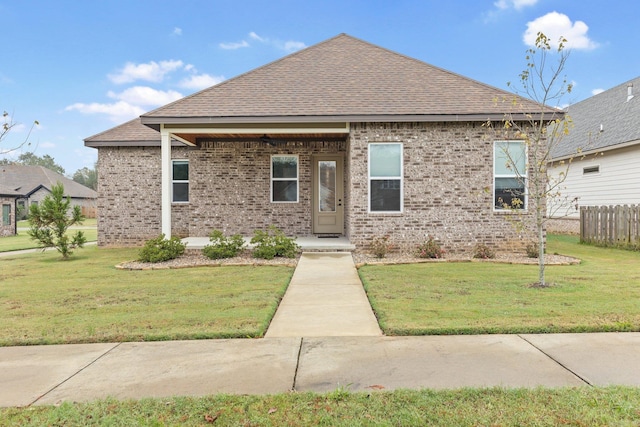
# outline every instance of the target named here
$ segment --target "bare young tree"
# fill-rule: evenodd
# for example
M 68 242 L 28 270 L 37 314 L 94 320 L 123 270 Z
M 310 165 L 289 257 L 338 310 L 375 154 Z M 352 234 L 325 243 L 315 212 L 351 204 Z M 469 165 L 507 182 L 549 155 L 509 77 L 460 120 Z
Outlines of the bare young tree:
M 538 33 L 535 46 L 527 50 L 526 58 L 527 64 L 526 68 L 520 75 L 519 85 L 513 89 L 516 94 L 534 101 L 539 107 L 537 111 L 521 115 L 522 109 L 514 97 L 511 107 L 514 113 L 507 113 L 499 126 L 487 122 L 488 127 L 498 134 L 501 141 L 495 167 L 510 171 L 513 176 L 511 185 L 505 185 L 500 197 L 496 196 L 498 206 L 511 212 L 514 225 L 535 232 L 539 270 L 537 286 L 544 287 L 548 286 L 545 276 L 545 262 L 546 224 L 549 218 L 547 211 L 550 205 L 567 205 L 560 190 L 567 175 L 566 170 L 556 175 L 550 173 L 548 168 L 552 158 L 552 153 L 570 131 L 571 119 L 558 108 L 563 97 L 571 92 L 572 86 L 564 75 L 567 60 L 570 53 L 566 46 L 567 40 L 561 37 L 556 46 L 552 48 L 552 42 L 542 33 Z M 524 144 L 525 151 L 519 150 L 516 143 Z M 564 167 L 569 168 L 571 160 L 564 162 Z
M 4 147 L 2 144 L 9 132 L 19 124 L 14 122 L 12 118 L 7 111 L 4 111 L 2 115 L 2 124 L 0 128 L 0 155 L 8 154 L 9 153 L 20 149 L 26 145 L 26 146 L 30 145 L 29 138 L 35 126 L 39 125 L 39 121 L 34 121 L 31 126 L 25 138 L 12 147 Z

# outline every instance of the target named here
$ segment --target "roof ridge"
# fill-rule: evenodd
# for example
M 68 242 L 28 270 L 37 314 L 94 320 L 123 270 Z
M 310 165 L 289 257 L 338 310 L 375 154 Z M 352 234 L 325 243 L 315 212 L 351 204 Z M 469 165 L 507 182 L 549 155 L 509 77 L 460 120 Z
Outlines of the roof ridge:
M 191 94 L 172 102 L 145 113 L 139 117 L 142 118 L 147 115 L 151 115 L 158 111 L 169 107 L 177 103 L 191 98 L 213 89 L 225 86 L 245 76 L 274 65 L 283 61 L 286 59 L 297 56 L 303 52 L 305 52 L 323 45 L 341 37 L 346 36 L 357 40 L 359 40 L 345 33 L 340 33 L 338 35 L 294 52 L 257 67 L 244 72 L 233 77 L 225 80 L 224 81 Z

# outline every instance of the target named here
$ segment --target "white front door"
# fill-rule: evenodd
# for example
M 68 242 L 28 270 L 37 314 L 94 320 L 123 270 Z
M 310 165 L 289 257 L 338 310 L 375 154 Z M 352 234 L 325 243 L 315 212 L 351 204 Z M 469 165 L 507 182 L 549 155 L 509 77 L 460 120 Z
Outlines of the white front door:
M 312 204 L 313 212 L 313 234 L 344 234 L 344 204 L 343 157 L 338 155 L 322 155 L 313 157 L 313 200 Z

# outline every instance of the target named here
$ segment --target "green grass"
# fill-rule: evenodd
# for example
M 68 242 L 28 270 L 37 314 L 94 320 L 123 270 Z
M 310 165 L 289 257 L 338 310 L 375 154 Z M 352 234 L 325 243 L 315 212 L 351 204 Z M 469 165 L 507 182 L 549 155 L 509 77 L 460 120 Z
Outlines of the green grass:
M 0 323 L 2 327 L 0 345 L 104 342 L 262 336 L 289 282 L 293 269 L 285 267 L 208 267 L 181 269 L 137 271 L 118 270 L 114 266 L 119 263 L 137 258 L 138 249 L 100 249 L 96 247 L 88 247 L 76 251 L 69 261 L 61 261 L 60 255 L 53 251 L 19 256 L 0 257 Z
M 385 334 L 394 335 L 566 332 L 607 331 L 640 331 L 640 252 L 593 247 L 577 243 L 577 238 L 566 236 L 549 236 L 548 252 L 573 256 L 583 260 L 579 266 L 547 266 L 547 279 L 555 285 L 544 289 L 532 288 L 527 285 L 537 281 L 537 266 L 484 263 L 434 263 L 362 267 L 359 272 L 370 300 Z
M 467 389 L 448 391 L 434 391 L 430 390 L 363 393 L 345 393 L 339 390 L 325 394 L 293 393 L 264 396 L 242 396 L 220 395 L 197 398 L 187 397 L 130 401 L 103 400 L 91 403 L 67 403 L 57 406 L 0 409 L 0 426 L 19 426 L 63 425 L 76 426 L 121 425 L 160 426 L 170 425 L 193 426 L 209 425 L 224 426 L 438 426 L 556 426 L 564 425 L 581 426 L 637 426 L 640 420 L 640 389 L 623 387 L 585 388 L 553 389 Z
M 18 221 L 18 234 L 13 236 L 0 237 L 0 252 L 2 252 L 37 248 L 39 247 L 38 243 L 29 237 L 26 230 L 29 228 L 29 222 L 25 220 L 21 221 Z M 80 229 L 82 230 L 88 242 L 97 241 L 97 232 L 96 219 L 86 219 L 81 226 L 70 228 L 71 232 L 76 232 L 72 230 Z

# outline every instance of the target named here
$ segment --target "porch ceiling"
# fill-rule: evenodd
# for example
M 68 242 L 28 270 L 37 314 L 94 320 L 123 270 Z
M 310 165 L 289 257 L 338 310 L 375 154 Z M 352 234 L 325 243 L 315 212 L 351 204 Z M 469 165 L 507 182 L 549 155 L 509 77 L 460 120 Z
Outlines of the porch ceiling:
M 266 142 L 265 137 L 274 142 L 307 141 L 345 141 L 348 135 L 347 133 L 343 134 L 328 133 L 299 133 L 295 134 L 269 133 L 244 134 L 234 133 L 204 133 L 194 134 L 172 133 L 181 139 L 188 141 L 195 146 L 199 140 L 227 142 Z

